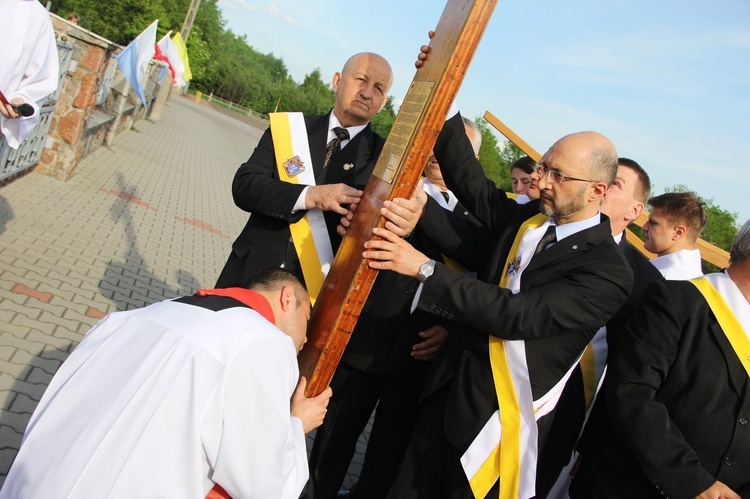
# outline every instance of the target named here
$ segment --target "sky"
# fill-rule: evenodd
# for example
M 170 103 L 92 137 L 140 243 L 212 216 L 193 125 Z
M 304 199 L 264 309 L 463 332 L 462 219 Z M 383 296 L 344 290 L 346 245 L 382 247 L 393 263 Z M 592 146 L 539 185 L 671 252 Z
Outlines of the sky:
M 614 142 L 619 155 L 637 160 L 650 174 L 655 194 L 681 183 L 724 209 L 737 213 L 740 225 L 750 217 L 750 0 L 718 0 L 711 2 L 692 0 L 579 0 L 568 2 L 549 0 L 499 0 L 456 99 L 463 115 L 474 119 L 490 111 L 542 154 L 554 141 L 569 133 L 591 129 L 602 133 Z M 435 27 L 446 4 L 438 0 L 380 0 L 376 2 L 316 0 L 218 0 L 229 30 L 244 36 L 254 49 L 282 59 L 294 81 L 302 82 L 305 75 L 319 68 L 326 83 L 353 53 L 373 50 L 388 59 L 394 72 L 394 83 L 389 93 L 400 103 L 415 73 L 414 62 L 420 46 L 428 42 L 427 31 Z

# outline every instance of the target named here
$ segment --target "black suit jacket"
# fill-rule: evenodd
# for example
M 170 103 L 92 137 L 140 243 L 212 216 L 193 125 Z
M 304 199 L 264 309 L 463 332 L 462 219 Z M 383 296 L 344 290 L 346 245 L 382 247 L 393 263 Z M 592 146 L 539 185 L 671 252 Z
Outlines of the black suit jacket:
M 654 283 L 646 292 L 642 305 L 627 326 L 609 371 L 608 402 L 616 440 L 606 447 L 600 459 L 597 476 L 600 497 L 655 497 L 694 498 L 719 479 L 743 497 L 750 497 L 750 396 L 748 376 L 704 298 L 693 284 L 681 280 Z
M 342 358 L 342 362 L 357 369 L 374 374 L 387 375 L 391 381 L 420 390 L 431 363 L 413 359 L 410 354 L 414 344 L 423 341 L 417 333 L 438 324 L 450 330 L 451 326 L 448 320 L 420 310 L 410 313 L 412 302 L 419 283 L 417 279 L 388 271 L 380 271 L 378 275 Z M 409 238 L 410 243 L 430 258 L 442 262 L 442 256 L 438 248 L 417 229 Z M 478 222 L 459 202 L 453 210 L 453 220 L 456 225 L 467 229 L 478 226 Z M 436 204 L 436 209 L 442 209 Z
M 437 243 L 443 242 L 443 252 L 462 261 L 473 260 L 483 266 L 478 280 L 453 272 L 439 264 L 425 285 L 419 304 L 419 308 L 462 324 L 462 332 L 452 335 L 450 345 L 436 361 L 426 388 L 426 394 L 452 380 L 444 425 L 445 436 L 460 451 L 465 450 L 497 408 L 488 351 L 488 334 L 509 340 L 520 339 L 525 341 L 533 397 L 537 399 L 550 390 L 574 363 L 594 334 L 623 304 L 631 287 L 632 274 L 612 238 L 608 219 L 602 215 L 602 223 L 563 239 L 533 258 L 523 273 L 520 292 L 516 294 L 498 286 L 511 245 L 521 224 L 539 212 L 539 201 L 521 205 L 510 199 L 489 180 L 473 155 L 459 115 L 446 122 L 434 150 L 447 185 L 490 233 L 493 243 L 488 247 L 472 235 L 448 234 L 437 240 L 432 236 L 446 232 L 446 215 L 429 205 L 419 227 Z M 540 420 L 540 446 L 544 443 L 545 431 Z
M 289 224 L 298 222 L 306 214 L 305 210 L 292 213 L 293 208 L 305 185 L 296 185 L 279 179 L 277 170 L 272 136 L 270 128 L 265 132 L 248 161 L 239 167 L 233 182 L 232 189 L 235 204 L 243 210 L 251 213 L 249 220 L 232 247 L 232 253 L 217 282 L 217 287 L 240 286 L 254 273 L 268 267 L 278 267 L 283 263 L 287 269 L 302 277 L 294 246 L 290 239 Z M 364 190 L 385 140 L 374 133 L 369 125 L 357 135 L 331 159 L 329 166 L 323 170 L 329 115 L 305 117 L 309 144 L 317 185 L 343 183 Z M 333 212 L 325 212 L 325 218 L 334 253 L 338 249 L 341 239 L 335 231 L 341 216 Z M 354 168 L 344 169 L 344 164 L 353 164 Z
M 633 273 L 633 286 L 627 300 L 620 309 L 606 324 L 607 332 L 607 363 L 611 362 L 624 328 L 626 324 L 641 301 L 645 289 L 655 281 L 664 281 L 663 276 L 649 261 L 644 255 L 626 241 L 624 234 L 619 245 Z M 598 394 L 578 445 L 578 451 L 585 454 L 588 450 L 592 450 L 611 437 L 611 427 L 607 411 L 606 398 L 606 390 L 602 389 Z M 583 387 L 580 381 L 581 377 L 576 377 L 578 384 L 573 379 L 566 387 L 564 397 L 576 399 L 571 404 L 579 408 L 584 408 L 584 400 Z M 585 415 L 582 411 L 575 415 L 581 420 L 576 423 L 580 426 Z

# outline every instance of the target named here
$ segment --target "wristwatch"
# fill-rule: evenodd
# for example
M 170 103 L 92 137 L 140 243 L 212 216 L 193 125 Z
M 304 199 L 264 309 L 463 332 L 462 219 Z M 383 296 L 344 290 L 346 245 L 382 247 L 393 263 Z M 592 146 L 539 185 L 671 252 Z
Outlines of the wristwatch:
M 419 272 L 417 277 L 419 281 L 423 283 L 433 274 L 436 262 L 436 261 L 432 259 L 420 266 Z

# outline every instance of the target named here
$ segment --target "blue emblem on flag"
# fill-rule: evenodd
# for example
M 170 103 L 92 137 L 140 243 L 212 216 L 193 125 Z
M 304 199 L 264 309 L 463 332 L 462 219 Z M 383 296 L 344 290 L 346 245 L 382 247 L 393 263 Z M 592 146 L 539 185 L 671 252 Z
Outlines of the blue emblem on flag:
M 283 163 L 283 167 L 289 177 L 292 178 L 302 173 L 305 169 L 304 165 L 302 161 L 298 156 L 294 156 Z

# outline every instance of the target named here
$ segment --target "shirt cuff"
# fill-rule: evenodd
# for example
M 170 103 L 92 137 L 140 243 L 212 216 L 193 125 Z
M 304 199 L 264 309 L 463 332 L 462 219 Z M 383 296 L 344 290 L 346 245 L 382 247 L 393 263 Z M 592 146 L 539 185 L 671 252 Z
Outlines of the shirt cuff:
M 296 202 L 293 208 L 291 213 L 293 214 L 298 211 L 307 210 L 306 201 L 305 203 L 306 194 L 310 186 L 306 186 L 301 193 Z
M 420 283 L 415 293 L 414 298 L 411 305 L 410 312 L 411 313 L 412 313 L 416 310 L 424 285 L 425 284 L 420 282 Z

